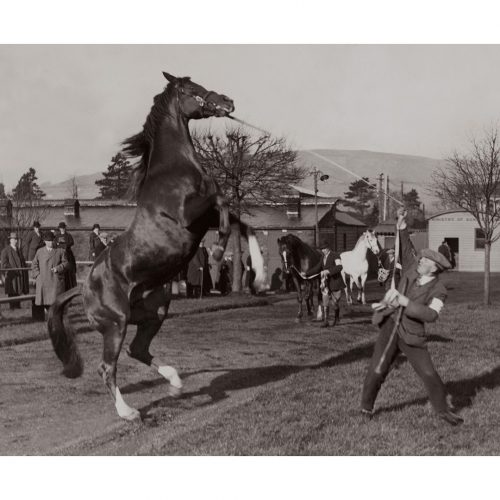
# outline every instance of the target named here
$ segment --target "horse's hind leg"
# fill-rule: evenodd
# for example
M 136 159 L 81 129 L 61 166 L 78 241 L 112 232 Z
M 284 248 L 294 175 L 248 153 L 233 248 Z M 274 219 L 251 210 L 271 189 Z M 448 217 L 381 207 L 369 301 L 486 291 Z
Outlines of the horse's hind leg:
M 300 322 L 303 316 L 303 295 L 300 283 L 296 277 L 294 277 L 293 280 L 297 293 L 298 311 L 297 316 L 295 321 L 298 323 Z
M 170 299 L 170 288 L 166 286 L 152 292 L 143 300 L 134 305 L 131 316 L 131 322 L 137 325 L 137 331 L 135 336 L 127 350 L 129 356 L 155 369 L 165 378 L 169 381 L 169 393 L 173 396 L 177 396 L 181 393 L 182 387 L 182 382 L 176 370 L 160 359 L 151 355 L 149 350 L 152 341 L 160 329 L 163 322 L 167 315 Z
M 118 415 L 127 420 L 133 420 L 140 417 L 139 412 L 126 404 L 116 383 L 116 379 L 117 363 L 119 355 L 125 336 L 127 323 L 124 319 L 123 321 L 104 321 L 98 324 L 97 328 L 103 335 L 104 344 L 102 361 L 99 366 L 98 371 L 102 378 L 113 399 Z

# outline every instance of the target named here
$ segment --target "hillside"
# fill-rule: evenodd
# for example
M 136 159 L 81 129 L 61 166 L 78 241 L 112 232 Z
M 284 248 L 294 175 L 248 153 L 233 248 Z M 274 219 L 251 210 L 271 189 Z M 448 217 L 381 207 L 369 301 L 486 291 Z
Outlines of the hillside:
M 390 190 L 400 191 L 403 181 L 405 193 L 415 187 L 426 207 L 426 214 L 436 211 L 433 206 L 437 200 L 428 192 L 432 173 L 435 169 L 444 164 L 443 160 L 415 156 L 358 150 L 330 150 L 316 149 L 315 152 L 337 163 L 360 176 L 368 178 L 375 183 L 380 173 L 390 176 Z M 319 158 L 307 151 L 300 151 L 299 156 L 299 163 L 308 168 L 316 167 L 322 172 L 330 176 L 327 181 L 318 183 L 318 191 L 337 197 L 341 197 L 348 187 L 356 178 L 333 165 Z M 301 185 L 306 188 L 313 189 L 313 176 L 311 175 L 303 181 Z
M 78 188 L 78 194 L 80 199 L 92 199 L 99 196 L 99 190 L 94 182 L 102 177 L 101 173 L 94 173 L 75 177 Z M 48 182 L 40 184 L 40 188 L 47 194 L 46 199 L 61 199 L 70 198 L 72 193 L 72 180 L 69 179 L 58 183 L 54 183 Z
M 418 192 L 428 214 L 437 211 L 433 206 L 436 201 L 427 191 L 430 181 L 432 172 L 439 166 L 443 164 L 443 160 L 415 156 L 358 150 L 342 150 L 321 149 L 313 150 L 361 176 L 367 177 L 374 183 L 380 173 L 389 174 L 391 189 L 399 192 L 403 180 L 405 192 L 415 188 Z M 333 197 L 341 197 L 355 178 L 342 170 L 315 156 L 307 151 L 299 151 L 299 163 L 310 169 L 314 166 L 331 177 L 325 182 L 319 182 L 318 190 Z M 94 182 L 101 177 L 100 172 L 76 177 L 80 199 L 91 199 L 97 197 L 100 193 Z M 47 199 L 63 199 L 71 196 L 71 179 L 58 183 L 45 183 L 40 186 L 47 195 Z M 313 190 L 313 177 L 309 176 L 302 182 L 301 186 Z

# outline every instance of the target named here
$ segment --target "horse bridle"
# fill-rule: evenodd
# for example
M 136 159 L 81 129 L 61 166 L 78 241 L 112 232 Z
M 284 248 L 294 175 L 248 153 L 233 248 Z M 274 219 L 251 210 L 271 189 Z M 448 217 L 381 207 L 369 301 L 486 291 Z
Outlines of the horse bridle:
M 219 109 L 224 109 L 217 104 L 213 102 L 208 101 L 209 96 L 216 93 L 213 91 L 206 91 L 206 93 L 203 97 L 195 93 L 189 92 L 182 87 L 177 87 L 177 90 L 181 93 L 187 96 L 192 97 L 196 100 L 199 106 L 203 109 L 205 108 L 212 111 Z

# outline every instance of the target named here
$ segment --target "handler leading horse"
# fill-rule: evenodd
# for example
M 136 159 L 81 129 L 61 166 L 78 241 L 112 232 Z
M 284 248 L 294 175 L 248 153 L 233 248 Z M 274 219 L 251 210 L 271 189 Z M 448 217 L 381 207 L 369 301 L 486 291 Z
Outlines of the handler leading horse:
M 92 327 L 102 333 L 104 345 L 99 372 L 114 401 L 119 416 L 129 420 L 139 417 L 139 412 L 125 403 L 116 384 L 117 362 L 128 324 L 137 324 L 137 332 L 129 347 L 128 355 L 154 368 L 169 381 L 171 392 L 179 393 L 182 385 L 176 370 L 150 354 L 149 347 L 166 317 L 171 297 L 169 281 L 188 263 L 209 227 L 218 226 L 222 238 L 214 256 L 220 260 L 230 232 L 229 222 L 240 224 L 243 235 L 247 237 L 256 275 L 255 284 L 258 289 L 262 288 L 265 279 L 263 261 L 257 241 L 251 229 L 229 214 L 226 204 L 217 185 L 198 164 L 188 127 L 189 119 L 226 116 L 234 110 L 233 101 L 227 97 L 206 89 L 187 78 L 177 78 L 164 72 L 169 83 L 163 92 L 156 96 L 142 132 L 126 140 L 124 152 L 139 159 L 136 169 L 136 187 L 137 209 L 130 226 L 96 260 L 81 291 L 77 287 L 59 296 L 49 312 L 48 329 L 56 353 L 64 365 L 63 373 L 69 377 L 79 377 L 83 370 L 83 363 L 78 351 L 70 322 L 65 312 L 65 306 L 76 296 L 82 294 L 85 311 Z

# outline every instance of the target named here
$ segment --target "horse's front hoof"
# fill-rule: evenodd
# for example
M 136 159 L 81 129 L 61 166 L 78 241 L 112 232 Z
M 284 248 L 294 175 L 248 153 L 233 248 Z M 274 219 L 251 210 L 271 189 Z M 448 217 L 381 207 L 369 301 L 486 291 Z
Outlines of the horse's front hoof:
M 118 415 L 123 419 L 131 422 L 141 420 L 140 412 L 134 408 L 130 408 L 130 412 L 122 412 L 122 413 Z
M 167 391 L 169 396 L 173 398 L 177 398 L 181 396 L 182 394 L 182 387 L 177 387 L 170 384 L 169 385 Z

